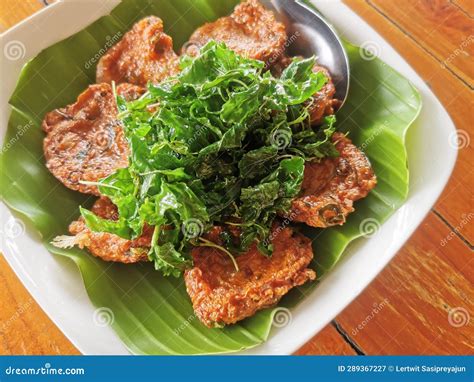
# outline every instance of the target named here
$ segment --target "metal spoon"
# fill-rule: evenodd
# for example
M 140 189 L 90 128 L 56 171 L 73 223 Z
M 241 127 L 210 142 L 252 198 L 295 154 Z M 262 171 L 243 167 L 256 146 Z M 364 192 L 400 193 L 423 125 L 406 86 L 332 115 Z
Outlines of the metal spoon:
M 347 97 L 349 89 L 349 75 L 350 71 L 348 58 L 342 43 L 333 28 L 323 18 L 319 13 L 305 4 L 300 0 L 261 0 L 263 5 L 274 12 L 279 21 L 283 22 L 287 28 L 288 36 L 288 43 L 287 54 L 294 56 L 298 55 L 307 56 L 316 55 L 318 64 L 327 68 L 330 73 L 336 88 L 336 92 L 335 97 L 344 103 Z

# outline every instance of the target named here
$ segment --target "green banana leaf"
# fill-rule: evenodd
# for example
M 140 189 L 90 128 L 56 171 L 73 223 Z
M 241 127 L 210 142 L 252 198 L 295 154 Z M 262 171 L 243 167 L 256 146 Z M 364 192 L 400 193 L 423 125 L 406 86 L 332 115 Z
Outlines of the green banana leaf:
M 113 327 L 131 352 L 137 354 L 203 354 L 232 352 L 253 347 L 265 341 L 269 335 L 273 318 L 273 309 L 267 309 L 238 324 L 221 329 L 207 329 L 195 317 L 182 279 L 166 278 L 154 271 L 151 264 L 126 265 L 106 263 L 78 249 L 62 250 L 48 244 L 54 236 L 66 233 L 68 224 L 78 216 L 78 205 L 90 206 L 93 198 L 72 191 L 61 185 L 46 169 L 43 158 L 41 121 L 46 112 L 73 102 L 80 93 L 95 80 L 96 54 L 131 27 L 133 23 L 145 16 L 153 14 L 162 18 L 169 34 L 174 38 L 176 48 L 180 47 L 197 26 L 229 13 L 235 4 L 236 0 L 125 0 L 109 15 L 101 18 L 80 32 L 44 50 L 24 67 L 17 86 L 10 101 L 12 110 L 5 142 L 17 142 L 11 149 L 2 151 L 0 180 L 3 200 L 10 208 L 19 212 L 40 232 L 44 245 L 50 252 L 70 258 L 77 264 L 89 296 L 94 305 L 111 309 L 114 315 Z M 313 265 L 320 278 L 337 263 L 349 243 L 363 234 L 360 228 L 365 219 L 374 219 L 379 225 L 404 203 L 408 190 L 408 177 L 405 133 L 420 111 L 421 103 L 418 93 L 406 79 L 378 59 L 366 60 L 368 53 L 361 55 L 359 48 L 348 43 L 346 47 L 350 60 L 352 79 L 349 97 L 345 106 L 338 115 L 338 129 L 349 132 L 353 141 L 365 150 L 373 165 L 378 178 L 378 185 L 367 198 L 356 204 L 356 212 L 352 214 L 344 226 L 322 230 L 307 229 L 306 233 L 313 238 L 315 257 Z M 302 289 L 294 289 L 280 304 L 291 307 L 302 299 Z M 315 282 L 304 289 L 314 288 Z

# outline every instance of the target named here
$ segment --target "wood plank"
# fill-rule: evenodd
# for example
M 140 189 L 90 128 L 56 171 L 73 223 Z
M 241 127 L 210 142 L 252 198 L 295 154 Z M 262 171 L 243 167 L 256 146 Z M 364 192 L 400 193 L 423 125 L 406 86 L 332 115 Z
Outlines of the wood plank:
M 386 15 L 399 26 L 422 47 L 429 47 L 429 53 L 434 55 L 441 64 L 445 65 L 469 85 L 473 87 L 474 73 L 474 65 L 472 65 L 472 57 L 474 53 L 474 21 L 458 7 L 446 0 L 420 0 L 416 1 L 406 0 L 400 0 L 396 2 L 383 0 L 369 0 L 370 4 L 380 12 Z
M 452 227 L 458 227 L 458 232 L 471 243 L 474 243 L 474 224 L 461 225 L 464 217 L 473 213 L 474 166 L 472 166 L 472 159 L 474 155 L 474 150 L 471 138 L 474 132 L 474 101 L 473 92 L 452 73 L 445 68 L 431 55 L 427 54 L 425 50 L 411 39 L 395 24 L 389 20 L 367 2 L 358 0 L 344 0 L 348 5 L 384 37 L 407 61 L 427 83 L 447 110 L 454 122 L 462 139 L 457 163 L 452 177 L 440 199 L 435 206 L 436 210 L 447 220 Z M 412 15 L 412 22 L 416 23 L 420 15 L 417 13 Z M 433 158 L 433 160 L 442 160 L 442 158 Z M 431 49 L 430 45 L 425 49 Z
M 474 18 L 474 2 L 471 0 L 451 0 L 451 1 L 454 5 L 458 7 L 469 16 L 469 17 Z
M 16 24 L 33 13 L 43 8 L 43 6 L 40 0 L 2 0 L 0 3 L 0 26 L 3 30 L 7 29 Z
M 474 314 L 474 291 L 472 282 L 474 278 L 474 261 L 473 254 L 458 237 L 454 237 L 448 249 L 440 246 L 440 239 L 449 233 L 449 228 L 431 212 L 422 226 L 381 274 L 377 278 L 336 320 L 355 343 L 367 354 L 474 354 L 474 324 L 472 318 Z
M 297 355 L 356 355 L 356 353 L 337 331 L 333 325 L 328 325 L 294 354 Z
M 0 283 L 2 286 L 0 289 L 0 300 L 2 303 L 2 309 L 0 309 L 0 354 L 7 355 L 35 355 L 52 354 L 71 355 L 80 354 L 64 335 L 47 316 L 24 287 L 8 265 L 4 257 L 0 255 Z

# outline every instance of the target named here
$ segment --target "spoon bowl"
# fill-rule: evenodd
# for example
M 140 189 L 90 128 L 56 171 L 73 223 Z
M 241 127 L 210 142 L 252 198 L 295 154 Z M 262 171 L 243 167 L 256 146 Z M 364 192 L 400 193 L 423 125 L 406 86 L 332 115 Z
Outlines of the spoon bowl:
M 262 0 L 262 4 L 273 11 L 279 20 L 285 24 L 288 34 L 287 53 L 292 56 L 300 55 L 307 57 L 313 55 L 317 57 L 318 64 L 328 69 L 330 73 L 336 89 L 335 98 L 339 99 L 343 104 L 347 97 L 349 89 L 349 76 L 350 70 L 348 58 L 342 43 L 337 34 L 329 23 L 316 11 L 300 0 L 293 1 L 285 0 Z

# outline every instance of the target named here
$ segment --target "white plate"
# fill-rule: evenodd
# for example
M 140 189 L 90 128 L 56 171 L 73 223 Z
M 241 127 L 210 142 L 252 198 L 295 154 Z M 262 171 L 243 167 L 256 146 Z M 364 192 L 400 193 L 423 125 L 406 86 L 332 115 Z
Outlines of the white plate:
M 369 26 L 345 5 L 338 1 L 314 1 L 316 5 L 346 39 L 356 44 L 375 47 L 378 51 L 380 58 L 403 74 L 419 89 L 423 100 L 423 109 L 416 123 L 409 131 L 408 142 L 410 177 L 410 195 L 406 202 L 380 229 L 377 234 L 369 239 L 362 239 L 350 246 L 343 260 L 323 280 L 304 302 L 291 311 L 293 321 L 283 328 L 274 328 L 268 341 L 246 354 L 289 354 L 298 349 L 340 312 L 363 290 L 392 258 L 421 222 L 442 191 L 453 169 L 457 153 L 455 145 L 456 137 L 455 127 L 445 110 L 424 82 L 396 51 Z M 112 328 L 95 326 L 93 322 L 94 308 L 87 296 L 77 269 L 69 260 L 49 254 L 39 242 L 33 230 L 27 229 L 25 233 L 11 241 L 2 236 L 1 250 L 20 279 L 42 308 L 78 349 L 85 354 L 129 354 Z M 4 139 L 9 113 L 8 99 L 13 91 L 22 65 L 41 51 L 54 43 L 79 31 L 98 18 L 108 13 L 120 1 L 116 0 L 99 0 L 91 1 L 67 0 L 55 4 L 30 17 L 1 36 L 0 52 L 5 52 L 13 47 L 17 48 L 16 60 L 7 60 L 2 57 L 1 74 L 2 88 L 0 96 L 0 138 Z M 4 229 L 13 215 L 2 202 L 0 206 L 1 220 L 0 229 Z

